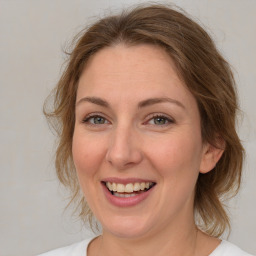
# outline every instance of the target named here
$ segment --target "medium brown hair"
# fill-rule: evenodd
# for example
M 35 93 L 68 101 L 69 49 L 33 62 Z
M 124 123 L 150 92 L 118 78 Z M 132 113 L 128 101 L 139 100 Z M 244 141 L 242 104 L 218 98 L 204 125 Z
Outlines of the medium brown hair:
M 57 132 L 59 137 L 55 163 L 58 179 L 72 190 L 72 200 L 77 200 L 80 211 L 80 216 L 89 218 L 93 216 L 85 200 L 80 194 L 79 186 L 72 158 L 72 142 L 75 120 L 75 106 L 78 81 L 90 57 L 103 48 L 121 43 L 126 45 L 151 44 L 162 48 L 172 59 L 176 66 L 178 74 L 195 98 L 197 102 L 201 118 L 201 128 L 203 140 L 217 147 L 216 137 L 220 138 L 225 141 L 225 151 L 214 169 L 208 173 L 199 175 L 195 192 L 194 206 L 196 221 L 200 228 L 209 234 L 218 237 L 230 226 L 228 216 L 223 205 L 222 199 L 237 193 L 240 185 L 244 151 L 235 129 L 238 106 L 234 79 L 229 65 L 217 50 L 213 41 L 203 28 L 181 11 L 169 6 L 157 5 L 143 5 L 113 16 L 109 16 L 101 19 L 80 34 L 76 41 L 75 46 L 69 56 L 66 68 L 53 92 L 54 100 L 53 110 L 48 111 L 44 109 L 45 114 Z

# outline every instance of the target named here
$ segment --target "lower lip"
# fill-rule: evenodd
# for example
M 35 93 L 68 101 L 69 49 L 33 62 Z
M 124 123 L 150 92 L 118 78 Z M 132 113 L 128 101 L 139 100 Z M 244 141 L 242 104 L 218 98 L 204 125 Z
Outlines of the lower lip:
M 119 197 L 112 195 L 112 194 L 107 188 L 104 184 L 102 184 L 103 190 L 105 195 L 110 203 L 116 206 L 121 207 L 127 207 L 134 206 L 140 203 L 146 199 L 152 192 L 154 188 L 155 187 L 153 187 L 147 191 L 131 197 Z

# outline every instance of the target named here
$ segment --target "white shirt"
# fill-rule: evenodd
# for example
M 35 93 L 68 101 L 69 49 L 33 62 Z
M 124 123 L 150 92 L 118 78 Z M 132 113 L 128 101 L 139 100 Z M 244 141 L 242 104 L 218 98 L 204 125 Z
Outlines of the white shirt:
M 64 247 L 38 255 L 39 256 L 87 256 L 87 248 L 92 239 L 87 239 L 80 242 Z M 221 244 L 208 256 L 253 256 L 243 251 L 238 247 L 228 241 L 222 240 Z

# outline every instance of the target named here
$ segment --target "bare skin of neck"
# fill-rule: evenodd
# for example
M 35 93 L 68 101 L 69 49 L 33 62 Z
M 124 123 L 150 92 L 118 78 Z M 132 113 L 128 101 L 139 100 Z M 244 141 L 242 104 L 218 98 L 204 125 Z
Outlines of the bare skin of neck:
M 160 256 L 207 256 L 219 245 L 221 241 L 219 239 L 211 237 L 199 230 L 195 226 L 186 233 L 182 231 L 172 235 L 167 235 L 164 231 L 160 233 L 158 237 L 149 237 L 142 239 L 130 239 L 120 238 L 114 237 L 108 234 L 104 234 L 100 236 L 93 240 L 89 246 L 87 254 L 89 256 L 98 256 L 102 255 L 107 256 L 117 256 L 121 255 L 126 256 L 138 256 L 136 255 L 145 256 L 157 255 Z

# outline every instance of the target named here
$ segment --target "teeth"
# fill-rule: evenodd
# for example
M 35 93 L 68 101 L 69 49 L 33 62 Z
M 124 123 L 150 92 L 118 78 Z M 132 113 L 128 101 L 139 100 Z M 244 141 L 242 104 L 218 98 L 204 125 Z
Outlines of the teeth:
M 131 183 L 126 184 L 126 185 L 118 183 L 114 183 L 106 182 L 106 185 L 109 190 L 114 192 L 123 193 L 123 192 L 130 193 L 140 191 L 142 191 L 146 189 L 148 189 L 154 184 L 151 182 L 143 182 L 139 183 L 137 182 L 133 184 Z M 128 195 L 131 196 L 131 195 L 132 194 Z
M 135 183 L 134 186 L 133 190 L 136 191 L 140 191 L 141 187 L 140 189 L 140 183 Z
M 117 187 L 116 183 L 112 183 L 112 191 L 117 191 Z M 109 181 L 108 183 L 110 184 Z
M 117 192 L 122 193 L 122 192 L 125 192 L 125 186 L 123 184 L 117 184 Z M 111 186 L 110 186 L 110 188 L 109 188 L 111 190 Z M 111 184 L 110 184 L 111 185 Z
M 118 197 L 125 197 L 126 198 L 136 196 L 136 194 L 134 193 L 126 194 L 122 194 L 114 192 L 113 194 Z
M 125 186 L 125 191 L 126 193 L 130 193 L 133 192 L 133 184 L 130 183 Z
M 113 191 L 113 187 L 111 183 L 109 185 L 109 190 Z

